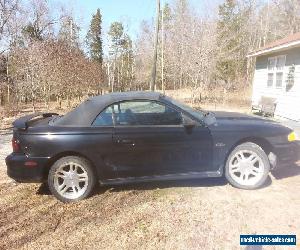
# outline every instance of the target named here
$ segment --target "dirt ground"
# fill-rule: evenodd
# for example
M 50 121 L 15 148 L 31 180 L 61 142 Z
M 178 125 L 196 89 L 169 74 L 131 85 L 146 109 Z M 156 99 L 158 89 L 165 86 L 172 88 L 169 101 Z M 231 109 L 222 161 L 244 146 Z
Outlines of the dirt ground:
M 0 249 L 223 249 L 245 249 L 239 246 L 239 234 L 296 234 L 299 238 L 300 232 L 300 166 L 290 166 L 271 175 L 265 187 L 261 189 L 252 191 L 240 190 L 232 187 L 223 179 L 206 179 L 194 181 L 182 181 L 97 188 L 93 196 L 87 200 L 74 204 L 62 204 L 50 195 L 46 186 L 39 184 L 17 184 L 7 177 L 4 158 L 10 150 L 11 134 L 1 133 L 0 139 Z M 263 249 L 275 249 L 274 247 L 263 247 Z M 280 246 L 276 249 L 286 249 Z

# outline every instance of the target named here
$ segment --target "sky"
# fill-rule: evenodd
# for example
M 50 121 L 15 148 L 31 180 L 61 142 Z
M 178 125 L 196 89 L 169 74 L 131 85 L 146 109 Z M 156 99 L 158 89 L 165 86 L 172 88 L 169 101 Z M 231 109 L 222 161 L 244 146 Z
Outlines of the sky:
M 125 29 L 132 39 L 136 38 L 142 21 L 145 20 L 150 21 L 154 20 L 156 9 L 156 0 L 49 0 L 49 2 L 54 8 L 63 5 L 68 9 L 71 9 L 77 21 L 82 28 L 81 32 L 81 36 L 84 37 L 89 27 L 89 23 L 93 14 L 96 12 L 97 8 L 100 8 L 102 16 L 103 26 L 102 24 L 103 41 L 105 46 L 107 47 L 108 41 L 107 33 L 112 22 L 117 21 L 122 21 L 125 25 Z M 208 8 L 214 8 L 220 0 L 188 0 L 196 12 L 205 14 Z M 167 2 L 172 2 L 172 0 L 161 0 L 162 7 Z
M 127 28 L 130 34 L 134 35 L 138 32 L 139 26 L 142 20 L 150 20 L 154 17 L 155 13 L 155 0 L 93 0 L 85 0 L 83 5 L 80 0 L 81 8 L 87 13 L 84 15 L 90 16 L 94 13 L 97 8 L 100 8 L 102 14 L 103 24 L 103 28 L 105 33 L 107 32 L 111 23 L 115 21 L 123 21 L 128 26 Z

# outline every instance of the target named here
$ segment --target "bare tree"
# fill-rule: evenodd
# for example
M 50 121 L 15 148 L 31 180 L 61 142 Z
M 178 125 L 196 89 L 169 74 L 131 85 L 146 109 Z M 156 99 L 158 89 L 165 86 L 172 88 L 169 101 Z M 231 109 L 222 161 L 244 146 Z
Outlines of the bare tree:
M 6 36 L 8 36 L 9 30 L 9 24 L 10 22 L 14 17 L 19 8 L 19 1 L 17 0 L 0 0 L 0 42 Z

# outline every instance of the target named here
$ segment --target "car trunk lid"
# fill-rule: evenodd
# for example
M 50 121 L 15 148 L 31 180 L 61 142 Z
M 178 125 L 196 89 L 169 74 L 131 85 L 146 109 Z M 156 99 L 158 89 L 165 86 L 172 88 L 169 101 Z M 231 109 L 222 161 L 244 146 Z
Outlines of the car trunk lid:
M 44 121 L 48 122 L 49 120 L 52 116 L 56 116 L 59 114 L 55 113 L 46 113 L 38 112 L 40 113 L 36 113 L 24 116 L 15 120 L 13 123 L 14 128 L 15 128 L 19 130 L 27 130 L 28 127 L 37 125 L 38 124 Z

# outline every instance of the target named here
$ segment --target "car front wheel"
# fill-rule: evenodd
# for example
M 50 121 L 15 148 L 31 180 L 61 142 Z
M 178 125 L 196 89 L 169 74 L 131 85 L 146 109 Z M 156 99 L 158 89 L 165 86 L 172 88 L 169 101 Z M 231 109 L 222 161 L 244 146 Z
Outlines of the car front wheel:
M 231 152 L 227 160 L 225 170 L 225 175 L 227 179 L 233 186 L 244 189 L 256 189 L 262 186 L 265 182 L 267 178 L 270 169 L 270 165 L 269 160 L 266 154 L 261 147 L 254 143 L 248 142 L 239 145 Z
M 80 157 L 74 156 L 68 156 L 60 159 L 54 163 L 49 172 L 48 178 L 48 182 L 49 188 L 51 192 L 55 197 L 63 202 L 70 202 L 82 200 L 90 195 L 95 185 L 95 177 L 93 171 L 89 162 L 85 159 Z

